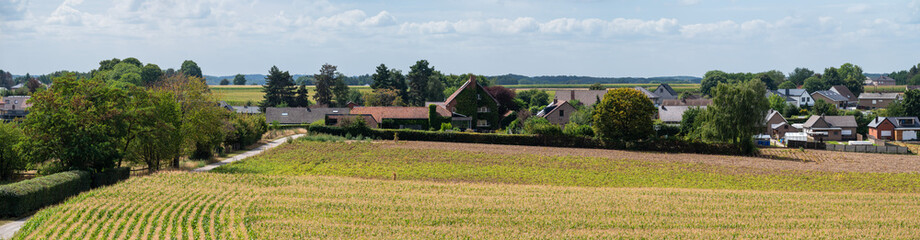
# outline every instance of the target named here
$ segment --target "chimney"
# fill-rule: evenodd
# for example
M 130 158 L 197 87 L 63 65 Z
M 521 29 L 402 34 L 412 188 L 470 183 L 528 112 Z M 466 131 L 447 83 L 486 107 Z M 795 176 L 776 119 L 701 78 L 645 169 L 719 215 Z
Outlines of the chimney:
M 557 100 L 555 97 L 553 100 L 553 105 L 556 105 L 557 104 Z
M 473 85 L 477 84 L 476 76 L 472 73 L 468 74 L 470 75 L 470 79 L 469 80 Z

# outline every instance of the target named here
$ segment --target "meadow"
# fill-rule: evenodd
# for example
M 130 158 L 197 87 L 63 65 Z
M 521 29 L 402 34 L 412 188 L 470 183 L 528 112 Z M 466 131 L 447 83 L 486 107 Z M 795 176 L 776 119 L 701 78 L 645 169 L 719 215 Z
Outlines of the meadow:
M 917 238 L 920 221 L 914 214 L 920 210 L 920 185 L 917 173 L 845 172 L 777 170 L 677 161 L 640 159 L 645 153 L 626 153 L 619 155 L 586 156 L 576 152 L 549 154 L 515 146 L 495 146 L 494 150 L 456 148 L 469 145 L 445 145 L 446 149 L 414 148 L 416 142 L 377 141 L 323 142 L 298 140 L 249 159 L 218 168 L 216 173 L 168 172 L 130 179 L 126 182 L 84 193 L 59 205 L 39 211 L 15 237 L 21 239 L 103 238 L 108 239 L 236 239 L 377 238 L 406 239 L 431 238 L 880 238 Z M 690 155 L 672 154 L 676 158 Z

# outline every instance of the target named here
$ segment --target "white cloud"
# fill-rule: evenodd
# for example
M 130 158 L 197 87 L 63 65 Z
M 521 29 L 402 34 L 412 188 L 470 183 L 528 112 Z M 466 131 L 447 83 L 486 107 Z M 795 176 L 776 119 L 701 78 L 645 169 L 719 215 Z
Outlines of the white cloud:
M 27 11 L 28 0 L 0 0 L 0 20 L 5 21 L 16 20 L 20 20 L 24 18 Z

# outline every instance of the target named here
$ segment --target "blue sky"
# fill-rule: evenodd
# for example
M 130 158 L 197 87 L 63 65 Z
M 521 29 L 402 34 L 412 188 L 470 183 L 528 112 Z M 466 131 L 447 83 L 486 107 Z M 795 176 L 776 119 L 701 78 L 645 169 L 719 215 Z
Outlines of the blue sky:
M 142 0 L 90 1 L 77 0 L 55 1 L 0 0 L 0 68 L 15 74 L 52 72 L 58 70 L 89 71 L 104 59 L 132 57 L 167 68 L 176 68 L 186 59 L 195 60 L 207 75 L 229 75 L 239 73 L 266 73 L 273 64 L 294 74 L 313 74 L 325 63 L 336 65 L 347 75 L 371 74 L 380 63 L 406 71 L 416 60 L 427 59 L 437 69 L 447 73 L 550 75 L 633 76 L 701 75 L 709 70 L 756 72 L 774 69 L 789 73 L 796 67 L 807 67 L 817 71 L 849 62 L 859 65 L 867 72 L 882 73 L 906 69 L 920 61 L 920 0 L 888 1 L 733 1 L 697 0 L 642 1 L 570 0 L 522 1 L 514 0 L 394 1 Z

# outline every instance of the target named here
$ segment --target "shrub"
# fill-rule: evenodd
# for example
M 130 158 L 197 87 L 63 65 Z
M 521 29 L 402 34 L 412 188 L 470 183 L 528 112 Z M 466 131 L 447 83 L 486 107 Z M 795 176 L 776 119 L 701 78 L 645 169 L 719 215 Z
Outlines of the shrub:
M 75 171 L 62 172 L 6 185 L 0 186 L 0 215 L 7 216 L 21 216 L 27 213 L 61 201 L 69 197 L 90 189 L 92 181 L 89 173 L 84 171 L 74 170 Z
M 96 173 L 92 174 L 92 186 L 93 188 L 110 185 L 114 184 L 120 181 L 128 179 L 130 176 L 130 168 L 126 167 L 119 168 L 106 169 Z
M 441 131 L 448 131 L 453 129 L 453 127 L 451 123 L 441 123 L 440 130 Z
M 564 130 L 563 128 L 563 133 L 567 135 L 574 136 L 593 137 L 594 133 L 593 128 L 589 125 L 580 125 L 576 123 L 572 122 L 566 124 Z
M 540 117 L 533 117 L 526 120 L 523 125 L 524 132 L 531 134 L 544 135 L 556 136 L 557 135 L 562 135 L 562 129 L 558 126 L 549 122 L 547 119 Z
M 12 180 L 16 171 L 24 168 L 25 162 L 20 157 L 19 153 L 14 146 L 21 141 L 24 137 L 21 129 L 16 127 L 14 123 L 0 123 L 0 180 Z

